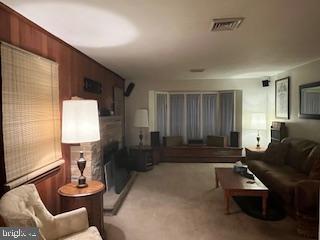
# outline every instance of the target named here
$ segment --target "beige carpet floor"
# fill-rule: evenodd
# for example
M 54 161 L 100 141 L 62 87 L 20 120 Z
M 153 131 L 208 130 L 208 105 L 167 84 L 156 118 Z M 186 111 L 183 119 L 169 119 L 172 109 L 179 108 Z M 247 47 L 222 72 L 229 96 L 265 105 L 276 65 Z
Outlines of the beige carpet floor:
M 271 239 L 292 240 L 305 239 L 298 236 L 295 231 L 295 222 L 289 217 L 281 221 L 273 222 L 260 220 L 252 218 L 241 212 L 236 204 L 232 201 L 230 215 L 224 215 L 224 209 L 225 209 L 223 193 L 221 189 L 215 189 L 214 167 L 224 165 L 220 164 L 195 164 L 161 163 L 151 171 L 139 174 L 123 205 L 116 216 L 104 216 L 105 228 L 108 240 L 218 240 L 245 240 L 252 239 L 267 240 Z

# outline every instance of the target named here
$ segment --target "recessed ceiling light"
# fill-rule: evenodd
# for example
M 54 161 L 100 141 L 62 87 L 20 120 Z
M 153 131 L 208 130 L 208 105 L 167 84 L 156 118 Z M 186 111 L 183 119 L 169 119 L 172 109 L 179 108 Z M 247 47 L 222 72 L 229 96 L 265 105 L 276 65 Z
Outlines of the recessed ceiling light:
M 196 69 L 197 68 L 193 69 L 190 69 L 190 72 L 195 73 L 203 72 L 206 70 L 204 68 L 200 68 Z

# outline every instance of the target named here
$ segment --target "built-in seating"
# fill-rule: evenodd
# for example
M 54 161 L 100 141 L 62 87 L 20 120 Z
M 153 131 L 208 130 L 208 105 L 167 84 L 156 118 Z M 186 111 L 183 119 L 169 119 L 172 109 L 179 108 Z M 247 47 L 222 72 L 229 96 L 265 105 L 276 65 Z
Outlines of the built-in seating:
M 210 142 L 214 146 L 209 146 L 205 144 L 183 144 L 183 136 L 168 136 L 163 138 L 164 147 L 160 148 L 161 156 L 161 161 L 168 162 L 235 162 L 243 159 L 242 148 L 230 147 L 226 146 L 224 137 L 216 137 L 212 136 L 214 141 Z
M 163 146 L 167 147 L 174 146 L 179 146 L 183 145 L 183 137 L 181 136 L 165 136 L 167 137 L 163 137 Z
M 227 141 L 227 137 L 225 136 L 207 136 L 207 140 L 206 142 L 208 146 L 222 147 L 226 147 L 228 146 Z

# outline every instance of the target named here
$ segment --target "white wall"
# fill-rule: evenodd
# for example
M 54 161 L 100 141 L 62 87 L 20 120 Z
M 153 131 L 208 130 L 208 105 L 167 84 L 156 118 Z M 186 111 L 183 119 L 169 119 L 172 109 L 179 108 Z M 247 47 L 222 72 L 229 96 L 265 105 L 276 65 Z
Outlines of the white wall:
M 242 120 L 247 119 L 250 112 L 259 112 L 268 113 L 268 89 L 261 86 L 261 79 L 223 79 L 219 80 L 177 80 L 173 81 L 165 80 L 143 80 L 133 81 L 136 85 L 130 97 L 126 98 L 126 143 L 129 145 L 138 144 L 138 129 L 133 127 L 133 119 L 135 111 L 140 108 L 149 108 L 148 99 L 149 90 L 164 91 L 210 91 L 233 90 L 242 90 L 242 98 L 243 108 L 241 114 L 241 109 L 239 109 L 238 115 L 242 116 Z M 242 146 L 254 146 L 256 143 L 256 136 L 257 132 L 253 130 L 243 130 L 242 137 Z M 261 145 L 265 146 L 268 141 L 267 137 L 269 130 L 269 126 L 267 131 L 261 131 Z M 146 129 L 144 137 L 147 143 L 149 143 L 149 134 Z
M 269 89 L 269 121 L 275 120 L 280 121 L 275 119 L 275 85 L 274 81 L 285 77 L 290 76 L 291 80 L 290 93 L 290 120 L 279 120 L 281 121 L 285 121 L 287 126 L 288 126 L 289 136 L 294 137 L 306 138 L 320 142 L 320 120 L 304 119 L 299 119 L 299 86 L 303 84 L 320 81 L 320 60 L 295 68 L 291 70 L 278 75 L 272 77 L 271 87 Z

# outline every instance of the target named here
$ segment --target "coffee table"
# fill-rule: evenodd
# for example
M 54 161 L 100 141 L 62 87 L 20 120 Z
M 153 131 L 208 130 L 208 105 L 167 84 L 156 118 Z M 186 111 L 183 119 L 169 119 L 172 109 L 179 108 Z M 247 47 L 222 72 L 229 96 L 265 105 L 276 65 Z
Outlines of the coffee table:
M 265 217 L 267 208 L 267 200 L 269 192 L 268 188 L 255 176 L 255 179 L 253 180 L 243 177 L 239 174 L 234 172 L 232 168 L 215 168 L 216 182 L 216 187 L 219 188 L 219 182 L 224 192 L 226 208 L 226 214 L 230 214 L 230 197 L 235 196 L 260 196 L 262 199 L 262 213 Z

